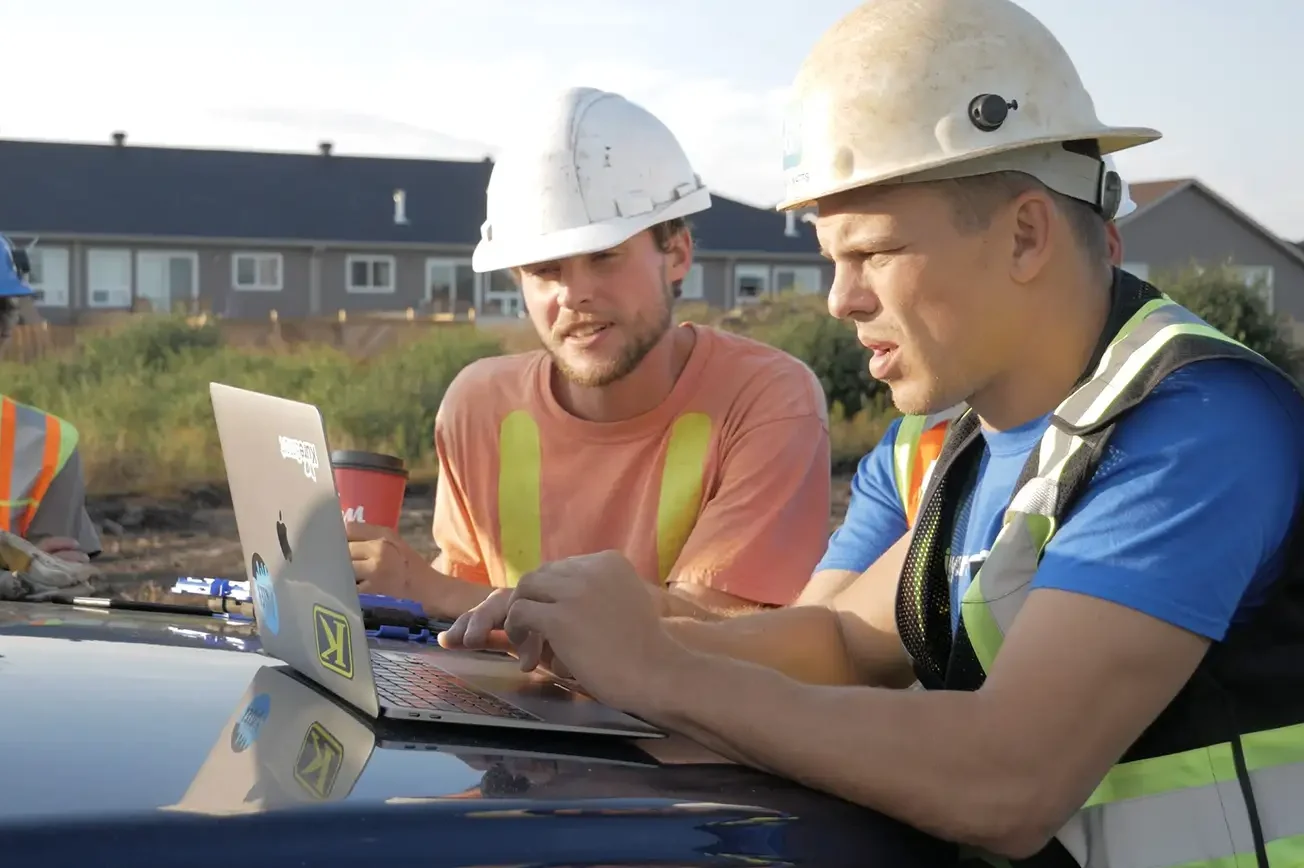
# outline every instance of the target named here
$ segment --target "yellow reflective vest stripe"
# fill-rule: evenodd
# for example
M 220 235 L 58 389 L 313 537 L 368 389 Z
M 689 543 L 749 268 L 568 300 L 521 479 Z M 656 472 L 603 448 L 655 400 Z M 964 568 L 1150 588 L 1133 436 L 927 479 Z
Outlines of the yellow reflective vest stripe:
M 893 460 L 895 485 L 908 525 L 913 525 L 922 496 L 941 451 L 950 423 L 961 415 L 965 405 L 957 406 L 931 415 L 908 415 L 903 417 L 893 440 Z
M 543 461 L 540 430 L 535 419 L 524 409 L 510 412 L 500 424 L 498 494 L 499 537 L 507 587 L 514 587 L 523 575 L 542 565 L 541 485 Z M 664 456 L 657 513 L 656 541 L 660 581 L 666 582 L 695 524 L 699 511 L 712 435 L 712 422 L 708 413 L 692 412 L 679 416 L 673 423 Z
M 78 432 L 71 424 L 57 417 L 0 395 L 0 529 L 21 535 L 25 535 L 53 479 L 68 461 L 77 444 Z
M 1233 760 L 1233 745 L 1229 742 L 1114 765 L 1081 809 L 1055 836 L 1083 868 L 1248 868 L 1257 864 L 1250 820 Z M 1081 449 L 1091 448 L 1084 438 L 1052 424 L 1038 446 L 1036 474 L 1016 491 L 989 556 L 962 598 L 961 617 L 966 635 L 984 672 L 990 672 L 1004 639 L 1027 597 L 1043 551 L 1058 528 L 1053 515 L 1062 478 Z M 1081 430 L 1102 418 L 1169 341 L 1190 334 L 1235 343 L 1165 297 L 1147 302 L 1125 324 L 1108 347 L 1094 375 L 1055 411 L 1070 429 Z M 1241 743 L 1271 866 L 1304 865 L 1304 723 L 1241 735 Z

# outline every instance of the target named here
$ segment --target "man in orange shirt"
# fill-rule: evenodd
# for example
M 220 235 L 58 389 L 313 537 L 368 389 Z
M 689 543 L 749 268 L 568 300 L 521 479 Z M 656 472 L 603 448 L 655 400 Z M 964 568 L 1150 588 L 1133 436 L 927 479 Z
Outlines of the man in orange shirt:
M 799 359 L 753 340 L 699 325 L 673 325 L 672 306 L 692 262 L 692 240 L 685 218 L 710 207 L 710 197 L 672 133 L 653 114 L 615 94 L 575 87 L 544 107 L 540 124 L 495 165 L 487 191 L 487 218 L 472 263 L 477 272 L 511 269 L 544 349 L 473 362 L 450 383 L 436 420 L 435 443 L 440 469 L 433 530 L 440 555 L 429 565 L 392 532 L 363 525 L 349 527 L 360 591 L 416 599 L 434 616 L 454 618 L 546 562 L 613 548 L 631 560 L 667 615 L 712 617 L 794 602 L 827 544 L 831 484 L 826 399 L 819 381 Z

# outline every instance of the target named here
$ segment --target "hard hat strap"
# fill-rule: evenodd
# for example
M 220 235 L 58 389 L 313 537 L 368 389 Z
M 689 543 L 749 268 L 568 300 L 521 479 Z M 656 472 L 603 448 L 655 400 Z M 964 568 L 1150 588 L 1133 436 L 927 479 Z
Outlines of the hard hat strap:
M 1106 219 L 1112 219 L 1120 201 L 1121 191 L 1117 173 L 1108 172 L 1102 160 L 1096 157 L 1067 150 L 1063 143 L 1051 143 L 1010 150 L 965 160 L 882 182 L 882 184 L 920 182 L 971 177 L 1005 171 L 1023 172 L 1036 178 L 1049 188 L 1061 194 L 1084 202 L 1096 209 Z M 1107 175 L 1114 177 L 1112 188 Z

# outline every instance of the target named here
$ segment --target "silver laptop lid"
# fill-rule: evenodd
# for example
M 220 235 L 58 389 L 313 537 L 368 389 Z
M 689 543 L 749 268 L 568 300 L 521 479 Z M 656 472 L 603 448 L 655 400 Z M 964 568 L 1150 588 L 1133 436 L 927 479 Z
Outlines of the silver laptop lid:
M 265 650 L 372 717 L 380 714 L 364 626 L 321 414 L 313 405 L 211 382 L 210 391 L 247 575 L 255 605 L 260 641 Z

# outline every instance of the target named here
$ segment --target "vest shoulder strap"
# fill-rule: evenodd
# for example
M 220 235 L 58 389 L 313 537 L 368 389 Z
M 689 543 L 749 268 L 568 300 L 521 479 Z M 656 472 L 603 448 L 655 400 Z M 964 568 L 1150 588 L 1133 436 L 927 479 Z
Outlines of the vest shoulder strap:
M 1023 469 L 1010 510 L 1059 518 L 1071 508 L 1078 494 L 1094 472 L 1110 435 L 1119 421 L 1142 402 L 1169 375 L 1193 362 L 1221 359 L 1238 360 L 1268 368 L 1299 388 L 1299 383 L 1260 354 L 1206 324 L 1187 309 L 1162 296 L 1145 303 L 1127 322 L 1108 346 L 1090 377 L 1080 384 L 1054 411 L 1049 428 Z

